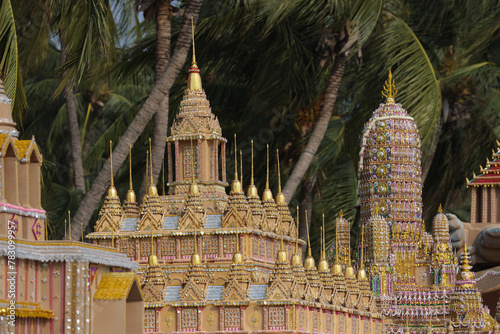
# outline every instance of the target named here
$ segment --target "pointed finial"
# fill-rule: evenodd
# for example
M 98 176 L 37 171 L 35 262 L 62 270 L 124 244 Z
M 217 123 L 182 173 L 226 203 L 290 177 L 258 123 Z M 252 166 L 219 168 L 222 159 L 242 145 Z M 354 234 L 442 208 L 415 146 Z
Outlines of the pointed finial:
M 129 190 L 133 190 L 132 173 L 132 164 L 131 151 L 132 145 L 129 145 Z
M 253 148 L 253 138 L 251 141 L 251 177 L 250 184 L 253 185 L 254 185 L 254 166 L 253 161 L 254 157 Z
M 469 183 L 471 182 L 469 180 L 466 176 L 466 182 Z
M 195 153 L 192 141 L 192 137 L 190 140 L 191 146 L 191 168 L 192 180 L 192 184 L 190 185 L 189 192 L 190 195 L 199 195 L 199 192 L 198 187 L 195 182 L 195 178 L 194 159 L 194 153 Z
M 493 148 L 492 151 L 492 158 L 494 158 L 495 152 Z
M 64 240 L 67 240 L 67 221 L 65 218 L 64 225 L 65 229 Z
M 490 163 L 489 159 L 486 157 L 486 165 L 487 167 Z
M 240 252 L 240 248 L 239 237 L 238 226 L 236 222 L 236 252 Z
M 243 169 L 242 156 L 242 152 L 241 150 L 239 151 L 240 155 L 240 175 L 239 175 L 241 180 L 242 188 L 243 190 Z
M 269 189 L 269 146 L 267 143 L 266 147 L 267 151 L 267 156 L 266 179 L 266 189 Z
M 191 16 L 192 30 L 192 42 L 193 46 L 192 61 L 191 67 L 189 68 L 189 72 L 187 84 L 187 90 L 190 91 L 202 91 L 202 87 L 201 80 L 200 71 L 197 65 L 195 53 L 195 49 L 194 28 L 194 24 L 193 19 Z
M 297 206 L 296 214 L 297 224 L 296 238 L 295 249 L 295 253 L 298 253 L 298 248 L 299 232 L 299 215 L 300 217 L 299 210 L 299 206 Z
M 382 96 L 386 98 L 386 103 L 390 104 L 394 103 L 394 98 L 397 93 L 397 90 L 395 86 L 395 83 L 392 77 L 392 72 L 390 69 L 389 72 L 388 79 L 385 81 L 383 89 Z
M 342 218 L 343 216 L 343 210 L 341 209 L 339 213 L 339 217 Z
M 237 156 L 237 138 L 235 133 L 234 135 L 234 154 L 235 160 L 234 158 L 235 168 L 234 179 L 237 180 L 238 180 L 238 173 L 237 169 L 238 165 Z
M 280 250 L 284 251 L 282 250 L 284 250 L 283 235 L 283 228 L 280 228 Z
M 145 152 L 147 153 L 146 166 L 146 175 L 147 185 L 149 188 L 150 183 L 149 182 L 150 178 L 149 180 L 149 151 Z
M 194 185 L 195 181 L 195 177 L 194 160 L 194 149 L 193 145 L 192 138 L 190 139 L 191 153 L 191 166 L 192 182 Z
M 335 232 L 335 261 L 337 265 L 338 263 L 338 257 L 339 252 L 338 235 L 339 229 L 338 227 L 339 221 L 338 217 L 336 221 Z M 342 215 L 339 216 L 342 218 Z M 342 214 L 342 209 L 341 212 Z
M 154 243 L 153 230 L 151 230 L 151 254 L 153 255 L 155 254 L 154 247 Z
M 364 267 L 364 248 L 365 230 L 365 226 L 366 225 L 362 224 L 361 239 L 361 248 L 360 265 L 360 269 L 363 269 Z
M 194 29 L 194 23 L 193 18 L 191 15 L 192 32 L 192 44 L 193 48 L 192 57 L 192 64 L 194 65 L 198 64 L 196 62 L 195 50 L 195 46 Z
M 308 248 L 308 256 L 311 256 L 311 247 L 310 243 L 309 228 L 307 213 L 307 210 L 305 210 L 305 220 L 307 232 Z
M 483 169 L 482 165 L 479 165 L 481 173 L 483 170 Z
M 323 253 L 322 256 L 324 260 L 326 256 L 326 237 L 325 222 L 324 224 L 325 219 L 324 212 L 322 215 L 322 226 L 323 234 L 322 247 L 322 251 Z
M 113 165 L 112 152 L 112 142 L 110 139 L 110 167 L 111 179 L 110 183 L 111 187 L 114 187 L 113 169 Z
M 71 233 L 71 217 L 70 210 L 68 210 L 68 220 L 69 236 L 69 240 L 72 240 Z
M 475 171 L 473 171 L 473 178 L 475 179 L 477 177 L 475 173 Z
M 279 149 L 276 150 L 277 157 L 277 161 L 278 175 L 278 193 L 280 193 L 282 192 L 281 185 L 280 168 L 279 150 Z
M 324 259 L 323 252 L 323 241 L 324 237 L 323 232 L 323 228 L 324 227 L 320 226 L 320 259 L 322 260 Z
M 440 204 L 438 209 L 438 213 L 440 213 L 440 215 L 443 211 L 442 204 Z
M 197 234 L 196 225 L 194 228 L 194 251 L 197 255 L 198 252 L 197 241 Z
M 150 185 L 152 186 L 154 185 L 153 178 L 153 173 L 152 169 L 153 165 L 152 154 L 151 142 L 151 138 L 149 138 L 149 143 L 150 159 Z
M 165 196 L 165 167 L 164 154 L 162 157 L 162 196 Z

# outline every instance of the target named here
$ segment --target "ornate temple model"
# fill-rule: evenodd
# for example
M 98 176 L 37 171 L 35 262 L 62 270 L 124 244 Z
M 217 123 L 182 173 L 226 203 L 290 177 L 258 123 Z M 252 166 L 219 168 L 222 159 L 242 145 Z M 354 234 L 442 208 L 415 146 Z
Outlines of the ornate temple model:
M 381 104 L 366 124 L 362 135 L 359 168 L 359 190 L 362 226 L 367 232 L 367 243 L 362 242 L 361 254 L 370 277 L 371 287 L 381 311 L 385 318 L 386 333 L 425 333 L 430 331 L 442 333 L 450 331 L 465 333 L 474 331 L 485 333 L 493 329 L 490 323 L 491 318 L 484 307 L 466 256 L 459 268 L 452 250 L 448 228 L 448 220 L 441 209 L 433 221 L 432 235 L 425 231 L 422 219 L 422 197 L 420 137 L 415 122 L 394 99 L 396 92 L 391 73 L 384 87 L 385 103 Z M 343 245 L 339 242 L 339 254 L 345 252 Z
M 42 157 L 34 140 L 19 140 L 11 112 L 11 100 L 7 98 L 3 85 L 0 80 L 0 145 L 1 149 L 0 188 L 1 197 L 0 210 L 0 278 L 1 282 L 0 289 L 0 333 L 103 333 L 115 331 L 132 334 L 143 334 L 143 297 L 134 272 L 138 266 L 123 254 L 108 248 L 76 242 L 56 241 L 46 241 L 46 216 L 40 202 L 40 171 Z M 109 193 L 108 206 L 121 210 L 114 187 Z
M 343 268 L 337 264 L 330 270 L 323 251 L 317 268 L 310 253 L 303 265 L 301 257 L 304 242 L 298 238 L 296 224 L 290 213 L 279 182 L 278 194 L 274 197 L 269 186 L 269 150 L 266 188 L 260 198 L 252 177 L 246 195 L 238 175 L 236 137 L 234 141 L 235 171 L 229 194 L 226 194 L 225 146 L 227 141 L 222 135 L 218 120 L 212 112 L 203 90 L 198 67 L 193 56 L 184 98 L 167 141 L 169 194 L 160 196 L 151 181 L 140 206 L 136 202 L 136 196 L 131 186 L 122 207 L 112 185 L 109 189 L 94 232 L 87 236 L 94 244 L 116 248 L 139 264 L 139 274 L 145 297 L 145 333 L 242 331 L 260 333 L 383 333 L 383 324 L 370 291 L 368 276 L 363 268 L 357 274 L 353 267 Z M 349 242 L 342 240 L 346 253 L 342 258 L 342 263 L 350 263 Z M 338 226 L 344 236 L 349 236 L 349 223 Z M 149 167 L 154 163 L 148 156 Z

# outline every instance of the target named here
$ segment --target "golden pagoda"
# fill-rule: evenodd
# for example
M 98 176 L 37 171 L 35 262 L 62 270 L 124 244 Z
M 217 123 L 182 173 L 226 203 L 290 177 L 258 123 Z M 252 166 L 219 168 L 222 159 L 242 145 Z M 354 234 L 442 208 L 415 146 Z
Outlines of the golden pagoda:
M 253 179 L 253 142 L 252 147 L 252 171 L 250 183 L 245 196 L 237 165 L 237 144 L 234 136 L 234 150 L 235 164 L 234 177 L 227 195 L 225 146 L 228 141 L 223 137 L 217 118 L 211 111 L 210 106 L 202 87 L 200 72 L 193 51 L 193 59 L 183 100 L 167 140 L 168 194 L 160 196 L 151 180 L 139 214 L 131 208 L 135 200 L 132 182 L 124 205 L 125 217 L 113 230 L 100 228 L 105 215 L 100 216 L 95 231 L 87 236 L 93 243 L 113 246 L 139 264 L 138 274 L 145 293 L 144 331 L 156 333 L 187 332 L 203 333 L 224 331 L 252 333 L 383 333 L 382 315 L 373 307 L 368 307 L 363 303 L 345 304 L 347 291 L 345 281 L 352 277 L 357 285 L 356 271 L 351 266 L 349 278 L 330 270 L 323 247 L 318 269 L 308 247 L 309 255 L 302 264 L 301 253 L 306 243 L 298 238 L 298 230 L 281 191 L 281 182 L 278 151 L 278 191 L 274 199 L 269 183 L 269 149 L 268 147 L 266 184 L 261 200 Z M 348 236 L 348 222 L 343 233 Z M 118 204 L 113 196 L 113 205 Z

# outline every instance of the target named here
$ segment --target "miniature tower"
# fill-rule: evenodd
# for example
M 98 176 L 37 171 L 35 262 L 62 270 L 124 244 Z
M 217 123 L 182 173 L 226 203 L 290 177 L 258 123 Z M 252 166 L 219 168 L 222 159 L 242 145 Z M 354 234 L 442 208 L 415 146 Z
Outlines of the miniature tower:
M 281 233 L 280 231 L 282 230 L 284 235 L 291 236 L 295 236 L 295 224 L 289 210 L 284 194 L 282 193 L 281 184 L 280 164 L 279 159 L 279 149 L 276 152 L 277 157 L 278 177 L 278 193 L 276 196 L 276 207 L 278 211 L 279 217 L 278 215 L 277 229 L 276 233 Z
M 266 180 L 266 185 L 262 197 L 262 201 L 264 210 L 264 214 L 263 219 L 261 224 L 261 228 L 265 231 L 280 233 L 277 231 L 278 215 L 278 211 L 276 207 L 276 204 L 273 198 L 273 194 L 269 188 L 269 145 L 267 145 L 267 157 Z
M 488 324 L 485 321 L 485 317 L 486 311 L 483 307 L 481 293 L 477 290 L 476 281 L 470 263 L 467 245 L 465 244 L 459 271 L 456 278 L 455 289 L 452 294 L 450 302 L 451 320 L 455 327 L 459 331 L 470 330 L 474 328 L 480 330 L 485 329 Z
M 438 286 L 448 287 L 454 284 L 455 278 L 455 271 L 454 258 L 449 233 L 448 220 L 442 212 L 442 208 L 440 204 L 439 208 L 439 212 L 433 220 L 432 233 L 434 241 L 432 251 L 433 283 L 434 285 Z
M 137 218 L 140 216 L 140 212 L 135 193 L 133 188 L 132 175 L 132 156 L 131 151 L 132 147 L 130 144 L 129 149 L 129 189 L 126 196 L 126 199 L 123 204 L 124 214 L 125 212 L 125 218 Z
M 190 185 L 194 176 L 197 181 L 203 205 L 219 212 L 223 211 L 227 196 L 223 187 L 227 186 L 226 180 L 225 147 L 227 141 L 222 135 L 221 127 L 217 118 L 212 112 L 201 83 L 200 71 L 197 65 L 195 53 L 194 36 L 193 31 L 193 56 L 188 78 L 187 87 L 176 118 L 171 128 L 171 135 L 167 138 L 169 195 L 171 199 L 178 200 L 186 199 L 189 192 Z M 181 212 L 182 206 L 172 207 L 173 211 Z M 196 145 L 189 144 L 192 140 Z M 223 163 L 219 167 L 219 161 Z
M 422 218 L 422 195 L 420 138 L 416 124 L 403 108 L 395 102 L 394 97 L 397 93 L 391 71 L 389 77 L 385 83 L 383 95 L 387 99 L 373 114 L 370 120 L 366 123 L 362 134 L 359 167 L 358 171 L 360 180 L 359 193 L 361 208 L 361 218 L 362 224 L 366 224 L 377 206 L 381 216 L 385 218 L 393 231 L 391 239 L 391 251 L 396 257 L 396 272 L 398 282 L 404 284 L 415 284 L 415 276 L 412 271 L 415 266 L 419 239 L 412 238 L 414 231 L 421 230 Z
M 261 226 L 264 211 L 263 210 L 263 206 L 258 194 L 258 191 L 254 183 L 254 163 L 253 158 L 254 160 L 253 149 L 253 140 L 251 140 L 251 175 L 250 184 L 247 191 L 247 197 L 252 216 L 253 222 L 253 228 L 260 228 Z
M 98 220 L 97 220 L 95 228 L 96 232 L 110 232 L 115 233 L 121 229 L 121 225 L 123 221 L 124 215 L 120 200 L 116 189 L 114 185 L 113 169 L 112 150 L 112 143 L 110 140 L 110 150 L 111 172 L 111 177 L 110 186 L 104 200 L 104 203 L 100 211 Z

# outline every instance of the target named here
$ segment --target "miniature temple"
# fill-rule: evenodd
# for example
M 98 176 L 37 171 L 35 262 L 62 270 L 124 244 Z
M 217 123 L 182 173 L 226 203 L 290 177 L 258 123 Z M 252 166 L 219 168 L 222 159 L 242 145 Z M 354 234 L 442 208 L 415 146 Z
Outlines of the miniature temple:
M 345 268 L 338 264 L 330 270 L 325 249 L 317 266 L 311 254 L 302 262 L 302 249 L 306 243 L 298 238 L 298 229 L 282 193 L 278 167 L 279 188 L 275 197 L 269 186 L 269 149 L 266 185 L 261 198 L 253 180 L 253 161 L 251 180 L 246 193 L 238 176 L 236 137 L 234 141 L 235 171 L 229 194 L 226 193 L 226 142 L 216 116 L 212 113 L 201 82 L 200 72 L 193 54 L 185 93 L 167 141 L 168 193 L 160 195 L 151 178 L 142 202 L 138 203 L 131 183 L 123 207 L 112 186 L 107 194 L 93 233 L 86 236 L 96 245 L 114 247 L 140 265 L 138 272 L 145 297 L 145 333 L 195 332 L 202 333 L 225 331 L 263 333 L 383 333 L 383 322 L 370 289 L 369 278 L 365 269 L 360 269 L 357 274 L 352 266 Z M 349 223 L 341 226 L 343 236 L 349 236 Z M 153 162 L 149 154 L 147 163 L 150 171 Z M 349 241 L 343 241 L 346 251 L 350 250 Z M 351 262 L 344 256 L 342 264 Z
M 0 79 L 0 262 L 0 320 L 0 333 L 106 333 L 108 329 L 119 330 L 127 326 L 121 333 L 136 334 L 143 333 L 144 307 L 142 293 L 135 273 L 138 265 L 123 254 L 111 248 L 79 242 L 56 240 L 47 240 L 46 212 L 41 208 L 40 170 L 43 160 L 34 138 L 30 140 L 19 140 L 16 124 L 12 119 L 11 101 L 5 94 L 3 84 Z M 122 318 L 128 319 L 124 325 Z
M 116 248 L 140 265 L 138 272 L 145 297 L 145 333 L 195 332 L 324 333 L 467 333 L 471 331 L 486 333 L 498 329 L 482 302 L 470 265 L 468 252 L 464 252 L 460 265 L 451 245 L 448 220 L 441 208 L 433 221 L 431 233 L 426 232 L 422 217 L 422 195 L 420 138 L 416 123 L 395 100 L 396 90 L 390 73 L 384 89 L 385 103 L 381 104 L 366 125 L 362 135 L 359 168 L 359 192 L 361 216 L 361 236 L 356 257 L 351 255 L 350 224 L 340 213 L 335 222 L 335 241 L 329 259 L 326 254 L 323 227 L 320 257 L 317 267 L 309 245 L 306 260 L 301 260 L 302 248 L 307 244 L 298 238 L 298 229 L 282 193 L 278 158 L 278 191 L 275 198 L 269 186 L 269 148 L 267 154 L 266 186 L 260 198 L 253 177 L 253 146 L 251 182 L 245 194 L 238 176 L 236 136 L 234 140 L 234 178 L 226 194 L 226 142 L 216 116 L 212 112 L 202 86 L 199 69 L 194 54 L 186 90 L 167 142 L 168 193 L 160 195 L 152 180 L 152 157 L 147 159 L 150 180 L 146 194 L 139 205 L 130 180 L 130 189 L 122 206 L 112 185 L 105 199 L 94 232 L 87 236 L 94 244 Z

